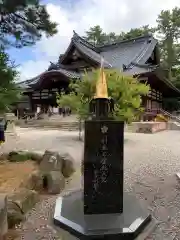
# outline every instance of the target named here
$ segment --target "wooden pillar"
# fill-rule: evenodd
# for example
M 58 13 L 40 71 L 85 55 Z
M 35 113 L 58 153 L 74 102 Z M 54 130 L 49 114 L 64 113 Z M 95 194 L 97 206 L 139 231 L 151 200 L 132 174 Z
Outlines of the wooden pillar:
M 29 99 L 30 111 L 32 111 L 33 113 L 34 107 L 32 96 L 32 93 L 29 93 Z

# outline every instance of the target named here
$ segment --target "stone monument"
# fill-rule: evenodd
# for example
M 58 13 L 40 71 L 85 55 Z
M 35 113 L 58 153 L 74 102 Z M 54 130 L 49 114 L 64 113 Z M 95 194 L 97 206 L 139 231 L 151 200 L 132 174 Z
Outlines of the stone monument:
M 124 123 L 119 121 L 114 120 L 113 115 L 114 108 L 112 99 L 108 98 L 106 77 L 102 67 L 100 68 L 100 76 L 97 82 L 96 90 L 96 94 L 90 105 L 91 112 L 93 112 L 91 120 L 87 120 L 85 123 L 84 162 L 84 190 L 73 192 L 63 197 L 59 197 L 56 202 L 54 217 L 54 223 L 69 232 L 76 237 L 80 239 L 135 239 L 138 235 L 142 233 L 145 228 L 151 220 L 151 216 L 146 211 L 142 209 L 136 198 L 123 191 L 123 176 L 124 172 L 123 165 L 124 127 Z M 143 235 L 141 239 L 146 238 Z

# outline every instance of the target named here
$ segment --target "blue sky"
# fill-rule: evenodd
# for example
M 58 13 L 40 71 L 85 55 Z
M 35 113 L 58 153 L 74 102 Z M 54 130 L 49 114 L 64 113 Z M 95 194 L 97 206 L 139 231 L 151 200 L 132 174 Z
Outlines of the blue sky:
M 20 76 L 20 81 L 34 77 L 47 69 L 47 67 L 50 61 L 57 61 L 59 55 L 65 51 L 70 41 L 74 30 L 82 36 L 90 27 L 98 24 L 107 32 L 113 31 L 117 33 L 121 31 L 126 31 L 134 27 L 139 27 L 148 24 L 153 26 L 156 24 L 155 20 L 162 9 L 171 9 L 176 6 L 180 7 L 180 0 L 127 0 L 50 0 L 42 0 L 46 5 L 52 20 L 58 23 L 58 34 L 48 39 L 44 37 L 33 47 L 27 47 L 20 49 L 10 49 L 9 52 L 12 59 L 14 59 L 19 66 Z

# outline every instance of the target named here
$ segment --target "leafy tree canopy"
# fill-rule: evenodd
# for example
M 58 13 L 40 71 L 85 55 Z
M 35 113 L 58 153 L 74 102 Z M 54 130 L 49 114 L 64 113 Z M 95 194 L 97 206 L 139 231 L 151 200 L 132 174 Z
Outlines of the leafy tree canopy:
M 0 3 L 0 79 L 1 77 L 0 86 L 0 112 L 4 112 L 8 110 L 11 105 L 17 101 L 20 96 L 19 91 L 15 83 L 18 73 L 15 66 L 14 62 L 10 61 L 9 55 L 5 52 L 5 48 L 11 46 L 20 48 L 24 46 L 30 46 L 36 43 L 42 36 L 42 34 L 46 34 L 47 37 L 51 36 L 57 33 L 57 24 L 50 21 L 50 17 L 44 5 L 40 4 L 40 0 L 1 0 Z
M 0 48 L 0 79 L 1 77 L 0 86 L 0 113 L 7 111 L 13 103 L 17 101 L 20 96 L 20 93 L 15 83 L 15 80 L 18 76 L 18 72 L 16 71 L 16 67 L 12 61 L 10 61 L 8 54 L 5 53 L 3 49 L 4 48 Z
M 40 39 L 43 33 L 47 35 L 47 36 L 51 36 L 57 33 L 57 24 L 50 21 L 50 17 L 44 5 L 40 4 L 40 0 L 15 0 L 17 1 L 9 0 L 1 0 L 0 3 L 0 43 L 4 46 L 11 46 L 20 47 L 27 46 L 35 44 L 36 41 Z
M 163 66 L 167 68 L 169 71 L 169 77 L 171 81 L 173 76 L 174 77 L 172 73 L 173 68 L 178 65 L 179 65 L 180 61 L 180 47 L 179 43 L 180 35 L 180 8 L 175 7 L 172 11 L 167 10 L 160 13 L 157 20 L 157 30 L 159 34 L 161 47 L 161 57 Z
M 155 28 L 150 28 L 149 25 L 146 25 L 139 28 L 135 28 L 125 33 L 126 32 L 121 32 L 118 34 L 111 32 L 107 34 L 108 33 L 103 32 L 103 30 L 99 25 L 95 25 L 97 26 L 91 27 L 87 32 L 86 30 L 86 35 L 84 38 L 88 41 L 95 45 L 100 45 L 108 43 L 112 43 L 116 41 L 125 40 L 131 39 L 134 38 L 151 33 L 155 32 Z
M 114 99 L 115 103 L 115 107 L 114 118 L 125 121 L 130 122 L 143 110 L 141 107 L 141 96 L 147 94 L 149 90 L 149 86 L 145 84 L 139 82 L 137 79 L 130 76 L 125 76 L 117 71 L 113 70 L 105 70 L 106 78 L 107 78 L 108 90 L 109 95 Z M 98 80 L 99 70 L 95 70 L 94 69 L 92 73 L 87 73 L 85 72 L 84 76 L 81 81 L 77 81 L 75 82 L 71 81 L 70 86 L 71 92 L 68 94 L 57 95 L 57 101 L 58 105 L 62 107 L 65 106 L 69 106 L 73 113 L 77 114 L 81 119 L 86 119 L 89 115 L 89 104 L 95 93 L 96 81 L 97 78 Z

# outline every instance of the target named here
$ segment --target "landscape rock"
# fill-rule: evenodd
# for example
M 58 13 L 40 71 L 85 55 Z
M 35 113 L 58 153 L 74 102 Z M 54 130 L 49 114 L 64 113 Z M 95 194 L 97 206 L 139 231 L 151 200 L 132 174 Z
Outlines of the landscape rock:
M 11 200 L 8 200 L 8 209 L 7 214 L 8 222 L 8 226 L 9 228 L 13 228 L 14 226 L 18 224 L 22 221 L 24 220 L 24 214 L 22 210 L 19 205 L 15 202 Z
M 43 173 L 47 173 L 51 171 L 57 171 L 62 172 L 62 163 L 63 165 L 62 157 L 61 159 L 58 152 L 48 151 L 46 150 L 43 156 L 39 166 L 39 170 L 43 172 Z
M 71 176 L 75 171 L 74 160 L 67 152 L 66 154 L 62 155 L 60 155 L 60 159 L 61 158 L 63 163 L 62 168 L 62 173 L 65 178 L 67 178 Z
M 41 172 L 37 170 L 33 171 L 29 176 L 27 182 L 22 182 L 22 185 L 21 186 L 31 190 L 39 191 L 43 190 L 43 176 Z
M 35 161 L 36 163 L 40 164 L 43 158 L 43 154 L 39 152 L 31 152 L 30 156 L 31 154 L 31 160 Z
M 39 196 L 37 192 L 36 191 L 23 188 L 20 189 L 8 196 L 8 201 L 14 202 L 20 208 L 23 213 L 25 213 L 33 207 L 39 200 Z
M 2 161 L 2 162 L 7 160 L 8 158 L 8 154 L 7 153 L 3 153 L 1 154 L 0 155 L 0 161 Z
M 52 171 L 50 172 L 46 175 L 43 177 L 46 178 L 47 186 L 47 192 L 50 194 L 58 194 L 64 189 L 65 185 L 65 179 L 61 172 L 56 171 Z
M 7 216 L 7 196 L 5 195 L 0 194 L 0 239 L 4 239 L 3 238 L 7 233 L 8 229 Z

